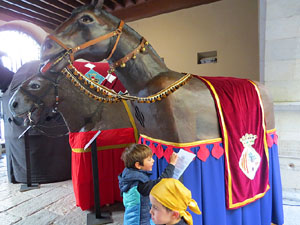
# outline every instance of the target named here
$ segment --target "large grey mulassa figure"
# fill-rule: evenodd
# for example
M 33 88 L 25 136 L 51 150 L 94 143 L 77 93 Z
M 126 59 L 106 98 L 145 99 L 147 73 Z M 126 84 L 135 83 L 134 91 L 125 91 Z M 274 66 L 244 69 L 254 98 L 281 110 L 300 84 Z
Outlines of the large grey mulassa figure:
M 51 114 L 50 108 L 45 115 L 46 121 L 40 126 L 40 130 L 30 129 L 28 135 L 31 165 L 31 178 L 33 183 L 46 183 L 67 180 L 71 178 L 71 149 L 69 145 L 67 133 L 67 129 L 60 114 Z M 33 61 L 23 65 L 15 74 L 11 73 L 6 76 L 0 76 L 6 78 L 10 76 L 13 77 L 8 88 L 4 86 L 7 82 L 1 82 L 1 91 L 3 86 L 4 93 L 1 98 L 3 106 L 3 115 L 5 131 L 5 147 L 6 151 L 8 176 L 10 182 L 15 183 L 26 183 L 27 179 L 26 168 L 25 149 L 24 136 L 19 139 L 18 137 L 23 133 L 26 128 L 23 124 L 23 121 L 13 118 L 8 108 L 8 101 L 21 83 L 38 71 L 40 63 L 40 61 Z M 8 72 L 4 68 L 4 72 Z

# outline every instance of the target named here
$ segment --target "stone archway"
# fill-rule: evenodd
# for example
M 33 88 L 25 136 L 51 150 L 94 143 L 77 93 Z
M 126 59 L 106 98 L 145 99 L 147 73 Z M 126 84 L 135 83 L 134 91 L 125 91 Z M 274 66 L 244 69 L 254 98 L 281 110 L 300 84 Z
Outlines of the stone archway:
M 42 43 L 45 38 L 48 34 L 45 30 L 40 27 L 36 25 L 25 21 L 19 20 L 13 20 L 15 21 L 10 21 L 5 23 L 0 26 L 0 31 L 9 30 L 15 30 L 26 33 L 26 34 L 30 36 L 36 41 L 40 44 Z
M 40 59 L 40 46 L 43 41 L 48 33 L 40 27 L 34 24 L 25 21 L 17 20 L 6 22 L 0 26 L 0 34 L 2 42 L 0 44 L 0 51 L 6 53 L 4 57 L 1 57 L 2 64 L 11 71 L 15 72 L 25 63 L 29 61 L 36 60 Z

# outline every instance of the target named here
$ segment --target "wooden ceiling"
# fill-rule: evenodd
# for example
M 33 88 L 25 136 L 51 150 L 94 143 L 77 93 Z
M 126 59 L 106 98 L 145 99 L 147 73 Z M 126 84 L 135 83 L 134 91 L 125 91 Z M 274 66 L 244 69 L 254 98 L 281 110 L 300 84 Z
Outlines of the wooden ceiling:
M 51 30 L 55 29 L 59 25 L 67 18 L 69 17 L 73 9 L 85 4 L 89 4 L 91 0 L 0 0 L 0 20 L 1 18 L 1 14 L 4 14 L 13 17 L 17 20 L 24 20 L 35 24 L 42 27 L 45 27 Z M 121 19 L 125 20 L 127 22 L 136 20 L 161 14 L 204 4 L 215 2 L 220 0 L 104 0 L 104 9 Z

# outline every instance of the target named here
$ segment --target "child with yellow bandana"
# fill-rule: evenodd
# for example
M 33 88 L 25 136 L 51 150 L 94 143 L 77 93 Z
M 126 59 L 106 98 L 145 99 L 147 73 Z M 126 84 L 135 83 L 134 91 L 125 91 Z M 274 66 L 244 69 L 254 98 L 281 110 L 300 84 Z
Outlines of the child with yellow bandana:
M 189 225 L 193 225 L 193 220 L 191 214 L 187 210 L 187 206 L 192 211 L 197 214 L 201 214 L 196 201 L 192 198 L 191 193 L 179 180 L 171 178 L 164 178 L 158 183 L 154 186 L 150 193 L 150 199 L 152 206 L 150 212 L 152 220 L 155 224 L 176 225 L 183 225 L 187 224 Z
M 174 151 L 170 157 L 169 163 L 158 179 L 154 180 L 149 180 L 152 173 L 152 169 L 154 161 L 152 157 L 153 154 L 151 149 L 147 145 L 139 144 L 133 144 L 126 148 L 122 155 L 122 158 L 125 164 L 125 168 L 122 173 L 118 176 L 119 182 L 120 191 L 123 198 L 123 202 L 125 209 L 123 224 L 126 225 L 152 225 L 153 223 L 150 216 L 150 205 L 149 194 L 153 187 L 163 178 L 173 177 L 176 161 L 177 163 L 178 156 Z

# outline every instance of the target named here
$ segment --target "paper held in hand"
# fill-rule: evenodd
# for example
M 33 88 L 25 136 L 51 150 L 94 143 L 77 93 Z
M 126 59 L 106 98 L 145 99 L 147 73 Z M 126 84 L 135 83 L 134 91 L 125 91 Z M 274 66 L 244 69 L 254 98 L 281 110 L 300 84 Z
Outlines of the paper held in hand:
M 180 177 L 186 169 L 191 162 L 195 157 L 196 156 L 195 154 L 184 150 L 185 149 L 180 149 L 178 153 L 178 157 L 177 161 L 175 165 L 175 168 L 173 178 L 177 179 L 181 178 Z

